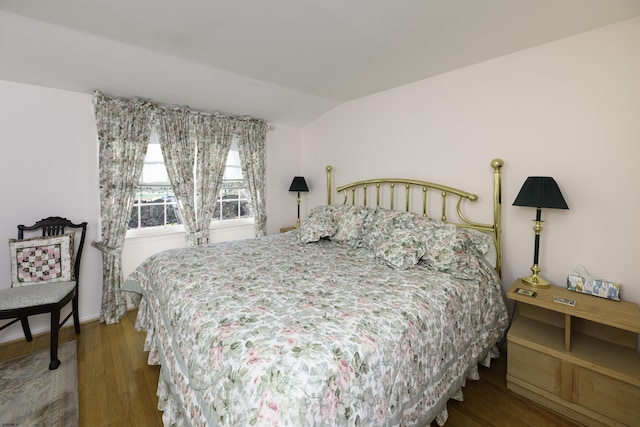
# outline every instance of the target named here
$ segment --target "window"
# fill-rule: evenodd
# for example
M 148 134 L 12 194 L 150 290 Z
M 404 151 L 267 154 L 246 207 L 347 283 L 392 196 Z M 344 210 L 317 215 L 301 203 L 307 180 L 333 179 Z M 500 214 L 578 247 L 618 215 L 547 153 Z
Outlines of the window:
M 152 227 L 163 227 L 182 224 L 182 219 L 178 207 L 176 198 L 170 183 L 164 162 L 159 141 L 156 134 L 152 134 L 151 140 L 148 145 L 143 167 L 141 178 L 135 197 L 134 204 L 128 226 L 128 230 Z
M 127 230 L 135 230 L 153 227 L 169 227 L 182 224 L 182 217 L 168 177 L 157 134 L 153 131 L 148 147 L 144 162 L 142 174 Z M 252 217 L 247 190 L 244 187 L 242 171 L 236 142 L 234 142 L 229 152 L 222 185 L 215 208 L 212 220 L 221 221 Z
M 247 218 L 252 216 L 249 201 L 248 193 L 244 186 L 242 170 L 240 164 L 239 154 L 236 141 L 231 145 L 227 159 L 226 167 L 218 200 L 214 212 L 213 221 L 221 221 L 240 218 Z

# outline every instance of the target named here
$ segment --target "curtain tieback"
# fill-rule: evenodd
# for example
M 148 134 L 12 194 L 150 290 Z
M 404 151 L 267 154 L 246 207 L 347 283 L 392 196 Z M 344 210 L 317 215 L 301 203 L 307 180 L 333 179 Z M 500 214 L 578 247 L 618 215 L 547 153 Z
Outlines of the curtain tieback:
M 203 230 L 199 231 L 190 233 L 187 234 L 187 239 L 190 244 L 194 246 L 200 245 L 201 244 L 208 243 L 209 231 L 207 230 Z
M 104 244 L 104 242 L 100 241 L 94 241 L 91 243 L 91 247 L 92 246 L 104 253 L 110 255 L 117 255 L 120 251 L 121 253 L 122 248 L 121 246 L 117 246 L 115 247 Z

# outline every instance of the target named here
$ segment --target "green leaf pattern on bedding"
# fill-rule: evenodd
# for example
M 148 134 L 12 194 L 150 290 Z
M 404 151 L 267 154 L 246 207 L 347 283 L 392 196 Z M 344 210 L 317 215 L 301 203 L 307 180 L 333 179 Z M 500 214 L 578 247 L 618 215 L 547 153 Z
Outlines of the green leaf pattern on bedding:
M 393 269 L 376 259 L 371 249 L 322 240 L 303 245 L 298 231 L 251 240 L 178 249 L 156 254 L 143 263 L 129 278 L 124 288 L 141 289 L 145 296 L 138 318 L 149 331 L 150 359 L 164 364 L 163 369 L 175 388 L 174 396 L 170 396 L 164 383 L 159 389 L 162 404 L 180 420 L 179 406 L 192 418 L 191 425 L 243 425 L 420 425 L 441 413 L 448 398 L 459 389 L 468 374 L 502 336 L 507 326 L 507 315 L 498 278 L 481 262 L 475 280 L 464 280 L 418 265 L 408 270 Z

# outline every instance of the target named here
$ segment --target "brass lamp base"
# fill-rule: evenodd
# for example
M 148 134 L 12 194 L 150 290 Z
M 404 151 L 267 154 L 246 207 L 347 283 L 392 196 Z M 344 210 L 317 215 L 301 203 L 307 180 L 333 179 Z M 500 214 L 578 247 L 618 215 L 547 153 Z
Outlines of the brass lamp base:
M 533 287 L 542 288 L 549 288 L 551 283 L 544 279 L 537 274 L 541 271 L 536 263 L 530 268 L 533 274 L 527 277 L 521 278 L 524 282 Z
M 301 224 L 300 219 L 300 203 L 301 201 L 299 193 L 300 194 L 298 191 L 297 204 L 297 220 L 295 226 L 295 228 L 299 228 Z
M 551 283 L 537 275 L 532 275 L 530 276 L 521 278 L 522 281 L 533 287 L 540 288 L 549 288 Z

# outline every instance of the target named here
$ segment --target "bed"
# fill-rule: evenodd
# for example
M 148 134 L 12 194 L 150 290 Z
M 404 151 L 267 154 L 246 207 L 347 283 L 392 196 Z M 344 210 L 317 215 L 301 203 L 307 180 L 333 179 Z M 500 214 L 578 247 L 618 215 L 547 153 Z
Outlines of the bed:
M 299 426 L 306 425 L 365 426 L 428 425 L 434 420 L 441 426 L 447 421 L 447 399 L 460 397 L 467 378 L 478 378 L 478 363 L 488 365 L 509 323 L 500 280 L 500 204 L 501 160 L 493 160 L 493 221 L 490 225 L 467 220 L 464 207 L 478 198 L 472 193 L 424 181 L 396 179 L 368 179 L 336 188 L 343 197 L 342 203 L 333 203 L 332 168 L 327 167 L 328 204 L 312 208 L 299 229 L 278 235 L 163 251 L 148 258 L 126 280 L 123 288 L 139 298 L 136 328 L 147 331 L 145 346 L 151 364 L 161 364 L 157 395 L 165 426 Z M 437 215 L 430 215 L 434 197 L 438 200 Z M 449 220 L 448 211 L 455 210 L 456 221 Z M 417 194 L 419 202 L 409 201 Z

